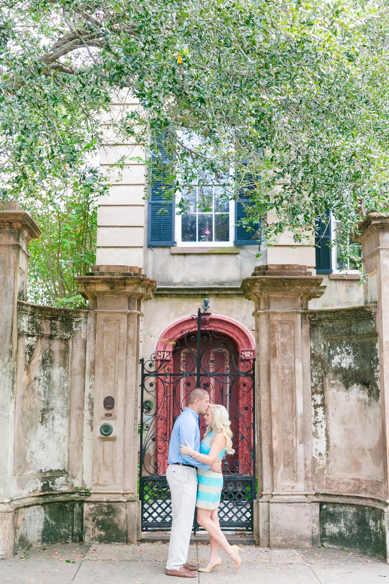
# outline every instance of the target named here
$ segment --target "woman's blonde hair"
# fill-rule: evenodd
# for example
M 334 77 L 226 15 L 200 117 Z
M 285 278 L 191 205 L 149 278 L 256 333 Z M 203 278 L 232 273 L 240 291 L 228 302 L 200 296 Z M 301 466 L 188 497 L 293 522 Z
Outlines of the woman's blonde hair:
M 234 454 L 235 451 L 232 447 L 232 437 L 233 435 L 230 428 L 231 423 L 229 419 L 229 415 L 227 410 L 224 406 L 217 404 L 213 404 L 209 406 L 213 416 L 213 421 L 212 426 L 207 426 L 204 436 L 206 436 L 212 431 L 221 433 L 225 436 L 226 440 L 226 451 L 228 455 Z

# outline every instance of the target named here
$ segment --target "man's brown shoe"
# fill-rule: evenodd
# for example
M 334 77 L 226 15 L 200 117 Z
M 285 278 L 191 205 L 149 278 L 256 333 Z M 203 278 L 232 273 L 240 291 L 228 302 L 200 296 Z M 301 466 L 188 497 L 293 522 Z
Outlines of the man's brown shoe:
M 183 566 L 178 570 L 170 570 L 166 569 L 166 575 L 176 576 L 177 577 L 189 578 L 193 578 L 197 577 L 195 571 L 190 571 Z
M 198 570 L 198 566 L 193 564 L 185 563 L 184 566 L 187 570 L 193 571 L 197 571 Z

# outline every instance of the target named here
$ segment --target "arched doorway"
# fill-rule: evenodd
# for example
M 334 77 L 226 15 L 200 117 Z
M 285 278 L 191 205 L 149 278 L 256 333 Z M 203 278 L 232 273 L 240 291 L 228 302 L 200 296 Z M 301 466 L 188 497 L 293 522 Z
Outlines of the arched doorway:
M 254 463 L 254 365 L 255 350 L 253 339 L 244 327 L 231 319 L 198 311 L 198 315 L 182 319 L 168 327 L 159 338 L 155 353 L 148 361 L 142 361 L 141 475 L 142 523 L 144 529 L 167 529 L 170 524 L 170 506 L 165 475 L 167 464 L 169 440 L 174 421 L 188 403 L 189 393 L 196 387 L 201 387 L 209 391 L 212 402 L 222 404 L 229 410 L 235 455 L 226 458 L 223 464 L 225 483 L 219 514 L 221 526 L 227 528 L 252 529 L 252 500 L 255 496 Z M 202 434 L 206 426 L 202 419 L 199 426 Z

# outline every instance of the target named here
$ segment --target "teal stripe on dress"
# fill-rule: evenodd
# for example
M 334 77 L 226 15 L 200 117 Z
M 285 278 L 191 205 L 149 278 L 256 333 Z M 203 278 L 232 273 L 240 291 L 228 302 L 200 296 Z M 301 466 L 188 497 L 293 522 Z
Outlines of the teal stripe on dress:
M 199 485 L 203 484 L 209 486 L 217 486 L 221 488 L 222 488 L 223 484 L 223 477 L 221 476 L 217 479 L 205 477 L 203 476 L 204 477 L 199 477 L 198 482 Z
M 223 485 L 223 475 L 220 473 L 216 473 L 210 470 L 198 469 L 197 473 L 198 475 L 198 488 L 196 504 L 197 507 L 212 510 L 216 509 L 220 503 L 221 493 Z M 213 433 L 209 433 L 201 443 L 200 449 L 200 453 L 208 455 L 211 449 L 210 444 L 210 440 Z M 224 449 L 219 455 L 219 459 L 222 459 L 226 453 Z
M 215 502 L 219 502 L 220 498 L 220 493 L 218 494 L 214 494 L 206 493 L 199 491 L 198 490 L 197 496 L 197 500 L 202 501 Z

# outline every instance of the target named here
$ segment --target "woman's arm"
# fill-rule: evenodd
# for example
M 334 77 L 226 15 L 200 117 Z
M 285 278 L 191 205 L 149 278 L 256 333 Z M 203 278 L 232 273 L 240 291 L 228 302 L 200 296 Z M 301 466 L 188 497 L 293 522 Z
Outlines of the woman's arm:
M 180 448 L 181 453 L 184 454 L 189 455 L 194 458 L 201 463 L 206 464 L 212 465 L 218 458 L 221 452 L 226 445 L 226 439 L 222 433 L 218 432 L 214 437 L 211 444 L 211 449 L 209 455 L 201 454 L 193 450 L 186 441 L 186 446 L 181 445 Z

